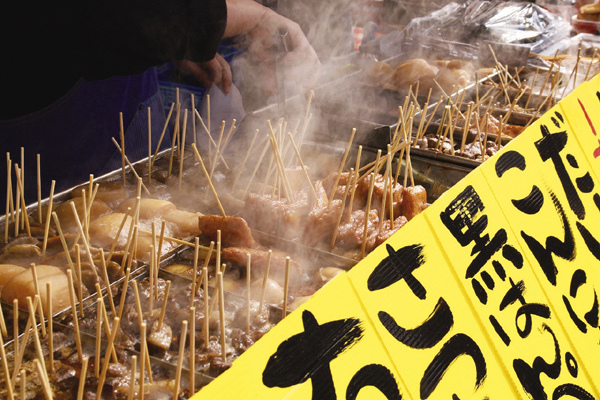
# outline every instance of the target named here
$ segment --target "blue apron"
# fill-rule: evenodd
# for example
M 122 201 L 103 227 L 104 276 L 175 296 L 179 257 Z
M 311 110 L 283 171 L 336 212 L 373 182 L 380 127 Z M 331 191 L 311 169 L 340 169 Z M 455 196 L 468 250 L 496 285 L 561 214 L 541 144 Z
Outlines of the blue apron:
M 152 110 L 152 147 L 154 152 L 165 121 L 165 113 L 159 93 L 156 68 L 151 68 L 136 76 L 116 77 L 98 81 L 85 81 L 81 78 L 72 89 L 58 100 L 42 110 L 12 120 L 0 121 L 0 149 L 4 153 L 9 152 L 13 165 L 13 191 L 15 187 L 14 163 L 21 164 L 21 146 L 25 154 L 25 180 L 27 205 L 37 201 L 37 179 L 36 156 L 40 153 L 42 186 L 42 198 L 48 198 L 51 180 L 56 180 L 55 194 L 89 180 L 89 175 L 99 176 L 121 167 L 121 156 L 110 137 L 114 137 L 120 145 L 119 130 L 119 113 L 123 112 L 125 147 L 126 154 L 131 162 L 148 156 L 148 106 Z M 5 211 L 6 163 L 4 158 L 0 175 L 0 215 Z M 165 137 L 163 147 L 170 147 L 171 140 Z

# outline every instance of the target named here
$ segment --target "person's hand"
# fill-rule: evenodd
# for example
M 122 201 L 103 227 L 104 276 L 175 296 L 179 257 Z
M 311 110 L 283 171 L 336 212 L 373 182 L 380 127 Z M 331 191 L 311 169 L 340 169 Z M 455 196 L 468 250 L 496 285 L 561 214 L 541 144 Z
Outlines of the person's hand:
M 263 14 L 259 22 L 248 34 L 251 43 L 249 47 L 250 55 L 262 71 L 264 89 L 267 94 L 275 94 L 277 87 L 275 70 L 275 62 L 278 55 L 273 49 L 280 43 L 273 42 L 279 39 L 279 32 L 287 32 L 291 45 L 288 53 L 284 55 L 282 61 L 285 72 L 285 80 L 296 82 L 300 91 L 306 93 L 315 86 L 321 71 L 321 65 L 317 55 L 298 24 L 268 9 Z
M 180 60 L 175 62 L 176 67 L 181 71 L 186 74 L 192 75 L 203 87 L 209 88 L 213 83 L 221 88 L 221 89 L 225 94 L 229 93 L 232 83 L 232 74 L 230 66 L 224 58 L 217 53 L 215 57 L 211 60 L 206 62 L 195 62 L 187 60 Z

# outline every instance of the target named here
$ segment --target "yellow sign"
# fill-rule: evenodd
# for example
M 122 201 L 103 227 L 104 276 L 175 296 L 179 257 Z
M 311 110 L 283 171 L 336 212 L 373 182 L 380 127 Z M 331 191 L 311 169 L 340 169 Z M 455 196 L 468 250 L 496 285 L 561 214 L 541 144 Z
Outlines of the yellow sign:
M 338 276 L 249 349 L 226 372 L 195 395 L 195 399 L 522 399 L 600 399 L 600 309 L 599 305 L 600 281 L 600 76 L 578 88 L 492 158 L 475 170 L 347 273 Z

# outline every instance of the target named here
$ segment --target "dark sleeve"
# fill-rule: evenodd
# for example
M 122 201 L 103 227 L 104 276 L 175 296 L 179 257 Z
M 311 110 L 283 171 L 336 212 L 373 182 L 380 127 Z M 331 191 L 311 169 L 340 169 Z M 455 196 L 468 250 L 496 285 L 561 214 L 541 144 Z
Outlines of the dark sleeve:
M 80 3 L 82 18 L 79 22 L 81 34 L 79 46 L 85 55 L 81 60 L 84 79 L 99 79 L 119 75 L 130 75 L 142 72 L 149 67 L 159 65 L 170 60 L 188 59 L 194 61 L 207 61 L 213 58 L 226 27 L 227 13 L 225 0 L 113 0 L 105 1 L 89 0 Z

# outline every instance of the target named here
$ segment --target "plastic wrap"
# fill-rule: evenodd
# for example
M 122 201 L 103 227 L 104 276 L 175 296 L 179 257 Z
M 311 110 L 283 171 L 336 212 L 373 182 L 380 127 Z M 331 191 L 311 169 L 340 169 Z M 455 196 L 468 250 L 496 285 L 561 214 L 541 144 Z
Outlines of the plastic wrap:
M 533 3 L 510 1 L 505 2 L 491 1 L 469 1 L 463 4 L 451 3 L 439 10 L 424 17 L 415 19 L 409 23 L 403 32 L 405 41 L 411 42 L 419 41 L 423 36 L 465 43 L 477 44 L 486 41 L 529 46 L 532 52 L 539 53 L 557 41 L 569 36 L 571 28 L 569 23 Z

